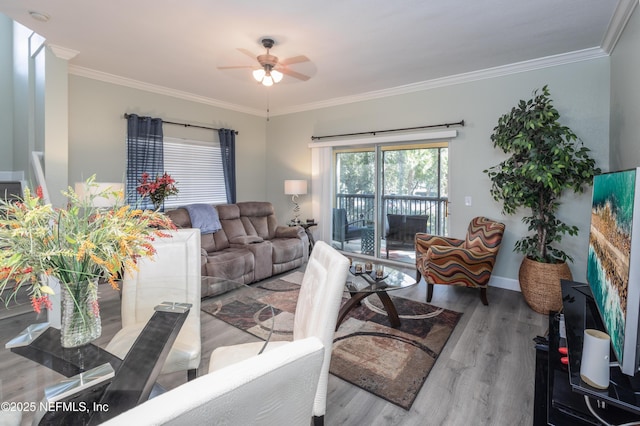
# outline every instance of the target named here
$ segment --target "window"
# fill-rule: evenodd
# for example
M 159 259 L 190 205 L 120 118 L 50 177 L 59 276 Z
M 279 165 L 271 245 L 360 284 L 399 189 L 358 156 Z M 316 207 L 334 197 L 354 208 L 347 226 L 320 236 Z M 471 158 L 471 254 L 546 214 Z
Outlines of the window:
M 164 170 L 176 180 L 179 193 L 175 196 L 169 197 L 165 202 L 165 207 L 178 207 L 194 203 L 217 204 L 225 204 L 227 201 L 221 154 L 219 143 L 215 143 L 166 137 L 164 137 Z
M 439 235 L 447 235 L 446 206 L 448 199 L 448 142 L 401 144 L 382 144 L 334 149 L 335 214 L 344 216 L 343 223 L 333 223 L 334 228 L 332 240 L 339 243 L 338 247 L 347 252 L 359 253 L 409 263 L 415 262 L 413 237 L 416 232 L 427 232 Z

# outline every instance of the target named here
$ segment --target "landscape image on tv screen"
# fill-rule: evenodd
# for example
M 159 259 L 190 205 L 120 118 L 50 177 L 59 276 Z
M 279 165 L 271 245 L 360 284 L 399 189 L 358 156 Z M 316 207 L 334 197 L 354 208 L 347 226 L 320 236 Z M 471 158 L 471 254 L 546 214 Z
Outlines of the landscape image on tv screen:
M 622 363 L 629 277 L 629 269 L 636 174 L 636 169 L 626 171 L 599 175 L 594 178 L 591 224 L 589 240 L 589 248 L 587 278 L 605 326 L 611 338 L 611 342 L 618 361 Z

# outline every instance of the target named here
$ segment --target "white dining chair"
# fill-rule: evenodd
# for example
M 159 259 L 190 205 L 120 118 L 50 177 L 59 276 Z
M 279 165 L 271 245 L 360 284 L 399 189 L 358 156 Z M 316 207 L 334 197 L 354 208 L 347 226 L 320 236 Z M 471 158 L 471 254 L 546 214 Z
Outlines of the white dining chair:
M 326 398 L 330 363 L 334 333 L 349 266 L 348 259 L 323 241 L 318 241 L 315 245 L 308 262 L 301 285 L 294 318 L 293 335 L 294 341 L 312 336 L 319 338 L 324 346 L 324 360 L 315 398 L 313 413 L 314 424 L 323 425 L 326 408 Z M 260 342 L 250 343 L 216 348 L 212 353 L 209 366 L 210 373 L 252 356 L 259 352 L 264 343 Z M 265 351 L 269 351 L 292 343 L 290 342 L 268 342 Z
M 308 426 L 313 409 L 315 395 L 324 357 L 324 349 L 320 339 L 309 337 L 238 362 L 225 368 L 201 376 L 147 401 L 103 423 L 104 426 L 155 425 L 215 425 Z
M 105 349 L 115 355 L 123 359 L 154 312 L 154 307 L 164 302 L 188 303 L 192 305 L 189 313 L 171 349 L 162 369 L 162 374 L 187 370 L 189 381 L 196 377 L 201 358 L 200 305 L 201 281 L 200 231 L 196 229 L 179 229 L 174 231 L 162 231 L 170 234 L 171 238 L 157 238 L 152 244 L 157 253 L 151 258 L 142 258 L 138 260 L 138 271 L 125 273 L 122 282 L 122 301 L 121 305 L 122 329 L 114 336 Z

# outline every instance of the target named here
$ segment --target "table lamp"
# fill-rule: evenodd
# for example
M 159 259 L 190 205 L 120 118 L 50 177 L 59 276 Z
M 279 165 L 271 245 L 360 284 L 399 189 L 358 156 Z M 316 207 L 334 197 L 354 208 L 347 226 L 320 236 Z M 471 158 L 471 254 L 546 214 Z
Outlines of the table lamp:
M 292 201 L 294 205 L 293 213 L 294 213 L 293 223 L 300 223 L 299 214 L 300 208 L 298 204 L 298 196 L 301 195 L 307 194 L 307 180 L 285 180 L 284 185 L 284 190 L 286 195 L 292 195 Z

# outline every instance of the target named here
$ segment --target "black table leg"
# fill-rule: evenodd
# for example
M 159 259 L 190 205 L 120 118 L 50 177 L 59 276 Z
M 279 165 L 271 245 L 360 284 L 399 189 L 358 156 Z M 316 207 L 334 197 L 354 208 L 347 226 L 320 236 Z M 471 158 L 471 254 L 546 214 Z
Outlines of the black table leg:
M 384 291 L 379 291 L 377 293 L 384 307 L 387 312 L 390 323 L 393 328 L 397 328 L 401 325 L 399 317 L 396 308 L 388 294 Z

